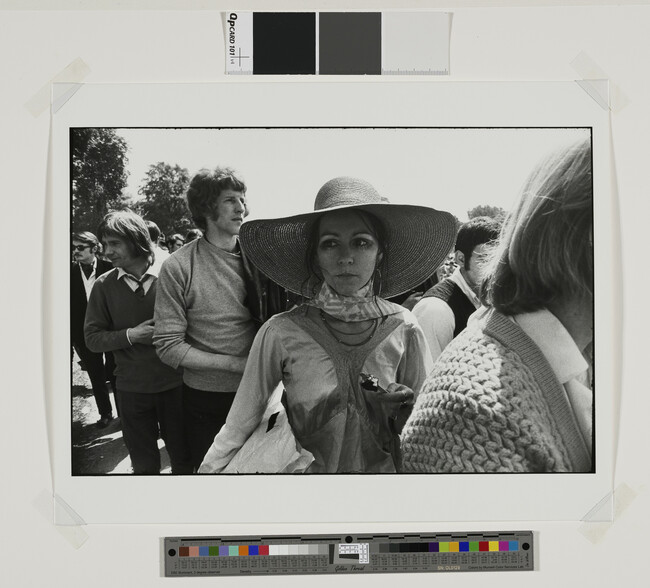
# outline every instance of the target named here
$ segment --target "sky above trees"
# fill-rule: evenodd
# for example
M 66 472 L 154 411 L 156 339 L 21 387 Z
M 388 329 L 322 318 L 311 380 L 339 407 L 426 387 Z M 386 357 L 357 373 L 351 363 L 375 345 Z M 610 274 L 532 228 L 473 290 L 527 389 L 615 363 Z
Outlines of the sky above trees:
M 392 202 L 418 204 L 450 211 L 462 221 L 467 220 L 467 211 L 479 205 L 494 205 L 508 210 L 533 166 L 552 149 L 583 138 L 590 131 L 583 129 L 117 129 L 116 133 L 125 139 L 129 146 L 127 167 L 129 175 L 126 191 L 136 199 L 150 165 L 160 162 L 187 168 L 190 176 L 203 167 L 228 166 L 238 171 L 247 183 L 252 218 L 278 217 L 310 210 L 319 187 L 333 177 L 344 175 L 360 177 L 369 181 Z

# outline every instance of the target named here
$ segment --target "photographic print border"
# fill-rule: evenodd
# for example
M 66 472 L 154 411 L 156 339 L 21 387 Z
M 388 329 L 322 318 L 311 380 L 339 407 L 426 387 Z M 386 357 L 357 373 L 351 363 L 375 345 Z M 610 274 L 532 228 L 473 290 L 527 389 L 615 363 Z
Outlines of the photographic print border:
M 414 84 L 311 84 L 234 84 L 145 86 L 146 91 L 137 95 L 142 86 L 84 86 L 54 116 L 53 151 L 53 215 L 57 220 L 66 204 L 69 219 L 69 198 L 62 201 L 65 175 L 57 172 L 68 153 L 62 137 L 72 127 L 232 127 L 210 110 L 211 98 L 236 118 L 245 119 L 252 95 L 263 88 L 266 95 L 246 129 L 253 129 L 261 116 L 268 119 L 263 128 L 299 127 L 410 128 L 525 128 L 576 127 L 591 128 L 594 142 L 594 192 L 596 251 L 611 248 L 612 234 L 604 222 L 608 205 L 609 137 L 605 113 L 574 83 L 506 83 L 440 84 L 423 82 L 416 85 L 421 94 L 410 113 L 393 113 L 389 107 L 399 96 L 411 103 Z M 376 476 L 274 476 L 200 476 L 196 479 L 170 477 L 166 481 L 120 476 L 78 477 L 61 470 L 65 426 L 58 421 L 59 402 L 52 403 L 55 490 L 85 522 L 206 522 L 204 512 L 185 504 L 174 513 L 164 508 L 164 497 L 137 513 L 130 509 L 119 512 L 107 505 L 81 497 L 89 487 L 102 494 L 132 492 L 144 496 L 178 490 L 199 496 L 209 505 L 212 486 L 216 485 L 239 505 L 230 513 L 212 513 L 213 521 L 228 522 L 263 521 L 365 521 L 539 519 L 581 519 L 611 488 L 611 447 L 614 435 L 611 411 L 606 407 L 613 391 L 599 399 L 595 425 L 599 431 L 595 474 L 546 475 L 562 498 L 556 501 L 523 480 L 538 477 L 464 474 L 459 488 L 450 483 L 458 475 L 383 475 L 378 485 Z M 612 326 L 607 324 L 607 305 L 612 303 L 611 285 L 603 290 L 598 279 L 612 262 L 612 256 L 598 257 L 596 287 L 598 295 L 594 309 L 599 342 Z M 182 124 L 173 107 L 181 93 L 191 102 L 201 103 L 205 122 L 201 125 Z M 325 114 L 287 108 L 287 97 L 309 99 L 305 103 L 347 104 L 348 109 Z M 483 98 L 465 119 L 481 119 L 483 124 L 449 125 L 462 117 L 462 108 L 471 95 L 469 85 Z M 264 494 L 292 496 L 290 511 L 266 499 L 251 500 L 250 485 L 264 487 Z M 600 390 L 606 390 L 613 371 L 599 360 L 599 347 L 595 347 Z M 414 500 L 416 508 L 386 508 L 387 497 L 405 495 Z M 55 225 L 52 251 L 62 252 L 62 239 L 69 248 L 69 235 Z M 114 108 L 116 96 L 130 99 L 133 109 Z M 552 116 L 542 108 L 549 99 L 561 105 Z M 489 498 L 483 508 L 477 508 L 473 497 L 477 491 Z M 313 500 L 316 484 L 325 488 L 315 490 L 318 497 L 333 499 L 335 504 L 323 507 L 323 500 Z M 498 498 L 502 495 L 527 496 L 520 504 Z M 344 497 L 353 494 L 361 499 L 354 505 L 346 505 Z M 52 290 L 57 300 L 62 301 L 61 283 Z M 57 360 L 52 359 L 57 383 L 61 377 Z M 363 105 L 371 95 L 375 103 L 369 112 Z M 460 104 L 445 112 L 444 107 L 460 98 Z M 420 117 L 418 125 L 409 120 L 414 113 Z M 146 112 L 154 96 L 158 104 Z M 53 267 L 61 267 L 60 259 L 52 261 Z M 342 124 L 352 118 L 357 122 L 353 125 Z M 434 504 L 427 504 L 427 498 L 435 496 Z M 186 118 L 194 122 L 196 111 Z M 416 507 L 426 503 L 423 513 Z M 61 333 L 55 325 L 52 332 Z

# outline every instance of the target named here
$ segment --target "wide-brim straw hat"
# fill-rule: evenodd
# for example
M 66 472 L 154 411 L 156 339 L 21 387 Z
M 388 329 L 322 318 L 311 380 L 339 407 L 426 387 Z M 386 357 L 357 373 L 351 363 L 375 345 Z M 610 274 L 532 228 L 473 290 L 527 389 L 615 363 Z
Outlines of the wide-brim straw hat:
M 289 291 L 308 297 L 314 294 L 314 286 L 321 281 L 310 276 L 305 260 L 311 227 L 318 217 L 328 212 L 347 209 L 355 209 L 369 212 L 381 220 L 387 230 L 387 243 L 382 243 L 388 254 L 381 270 L 381 297 L 387 298 L 408 292 L 428 279 L 442 263 L 453 247 L 456 234 L 456 218 L 449 213 L 422 206 L 389 203 L 367 181 L 349 177 L 338 177 L 327 182 L 319 191 L 316 197 L 313 212 L 275 219 L 264 219 L 249 221 L 241 225 L 240 242 L 243 252 L 261 272 Z

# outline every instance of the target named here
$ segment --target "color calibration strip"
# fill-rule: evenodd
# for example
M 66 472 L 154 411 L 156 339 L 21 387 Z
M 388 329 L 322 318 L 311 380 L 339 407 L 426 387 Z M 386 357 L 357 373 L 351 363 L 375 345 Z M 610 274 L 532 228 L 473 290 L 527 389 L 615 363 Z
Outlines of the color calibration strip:
M 231 12 L 223 14 L 227 74 L 254 75 L 293 74 L 298 75 L 449 75 L 449 58 L 451 13 L 422 12 Z
M 208 576 L 231 575 L 368 573 L 464 571 L 524 571 L 533 569 L 533 533 L 528 531 L 482 534 L 406 535 L 340 536 L 310 535 L 298 537 L 165 538 L 165 576 Z

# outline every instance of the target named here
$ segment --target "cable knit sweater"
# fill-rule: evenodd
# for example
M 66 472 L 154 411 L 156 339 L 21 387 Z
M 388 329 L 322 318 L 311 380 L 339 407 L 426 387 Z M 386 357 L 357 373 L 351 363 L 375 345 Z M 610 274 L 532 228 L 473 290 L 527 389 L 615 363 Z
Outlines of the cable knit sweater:
M 406 472 L 470 473 L 488 472 L 591 472 L 591 459 L 563 386 L 559 382 L 539 349 L 517 324 L 504 315 L 492 310 L 473 324 L 450 344 L 439 358 L 423 387 L 410 417 L 402 433 L 403 466 Z

